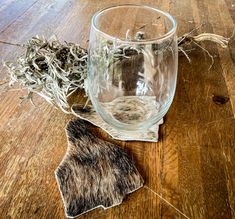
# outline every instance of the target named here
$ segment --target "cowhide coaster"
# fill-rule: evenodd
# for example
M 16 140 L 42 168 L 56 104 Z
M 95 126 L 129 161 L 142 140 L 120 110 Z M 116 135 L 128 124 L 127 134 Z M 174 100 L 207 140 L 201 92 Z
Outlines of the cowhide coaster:
M 125 195 L 135 191 L 143 186 L 143 180 L 133 162 L 123 150 L 118 146 L 101 139 L 92 133 L 91 126 L 88 122 L 80 119 L 76 119 L 69 122 L 67 126 L 68 148 L 65 156 L 55 172 L 56 178 L 64 204 L 66 215 L 67 217 L 72 218 L 80 215 L 99 207 L 106 209 L 121 204 Z
M 163 119 L 159 121 L 159 122 L 148 129 L 140 132 L 130 132 L 124 133 L 126 132 L 120 132 L 109 125 L 97 114 L 93 107 L 94 106 L 87 106 L 84 110 L 83 106 L 76 104 L 75 103 L 72 107 L 72 113 L 76 116 L 84 120 L 88 121 L 94 125 L 99 127 L 103 129 L 105 131 L 113 138 L 118 140 L 131 141 L 138 141 L 157 142 L 158 140 L 159 125 L 163 124 Z

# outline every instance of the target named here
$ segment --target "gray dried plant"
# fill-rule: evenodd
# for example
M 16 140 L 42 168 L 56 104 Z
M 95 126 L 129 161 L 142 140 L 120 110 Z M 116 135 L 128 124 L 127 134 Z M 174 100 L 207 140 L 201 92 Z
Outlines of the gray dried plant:
M 66 113 L 70 111 L 70 106 L 68 102 L 68 97 L 78 89 L 84 89 L 84 80 L 87 76 L 87 51 L 76 44 L 66 42 L 63 44 L 54 38 L 48 40 L 43 37 L 36 36 L 29 40 L 26 44 L 22 45 L 25 49 L 26 53 L 16 59 L 16 63 L 12 62 L 5 62 L 4 64 L 8 70 L 10 78 L 10 87 L 17 82 L 24 88 L 26 88 L 28 92 L 27 98 L 31 99 L 34 93 L 38 94 L 50 103 L 61 109 L 62 111 Z

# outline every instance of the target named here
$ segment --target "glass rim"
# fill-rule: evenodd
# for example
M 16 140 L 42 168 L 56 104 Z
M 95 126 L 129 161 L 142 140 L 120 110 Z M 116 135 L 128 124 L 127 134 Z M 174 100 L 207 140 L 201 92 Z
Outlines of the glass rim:
M 117 41 L 122 43 L 135 44 L 146 44 L 153 43 L 157 41 L 162 41 L 168 38 L 173 35 L 176 31 L 177 27 L 177 23 L 175 19 L 172 15 L 167 12 L 161 10 L 154 7 L 142 4 L 119 4 L 121 5 L 116 5 L 107 7 L 102 9 L 98 11 L 93 15 L 91 23 L 92 27 L 93 28 L 100 34 L 109 39 L 113 41 Z M 159 13 L 163 15 L 169 19 L 172 23 L 172 28 L 166 33 L 162 36 L 154 38 L 143 40 L 130 40 L 126 39 L 126 40 L 118 38 L 109 34 L 104 32 L 97 27 L 96 23 L 97 17 L 103 13 L 103 12 L 108 11 L 112 9 L 118 8 L 122 8 L 120 7 L 136 7 L 154 10 L 154 11 Z

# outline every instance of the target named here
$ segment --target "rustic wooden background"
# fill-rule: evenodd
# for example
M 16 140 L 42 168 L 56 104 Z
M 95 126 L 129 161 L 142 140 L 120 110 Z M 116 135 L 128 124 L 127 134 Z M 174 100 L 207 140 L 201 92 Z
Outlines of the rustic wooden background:
M 160 143 L 115 142 L 127 150 L 135 161 L 138 168 L 145 179 L 145 187 L 127 197 L 123 204 L 108 210 L 96 209 L 80 218 L 130 219 L 169 218 L 213 218 L 225 219 L 235 218 L 235 117 L 235 39 L 231 38 L 228 49 L 223 49 L 211 43 L 201 44 L 214 55 L 215 63 L 209 72 L 210 59 L 205 52 L 201 50 L 193 51 L 190 55 L 192 63 L 188 63 L 185 57 L 181 56 L 179 60 L 179 74 L 176 95 L 173 103 L 165 119 L 165 124 L 161 126 L 160 134 L 161 138 Z M 21 105 L 18 98 L 26 93 L 16 88 L 10 89 L 5 82 L 7 78 L 6 71 L 1 64 L 0 69 L 0 135 L 0 219 L 17 218 L 65 218 L 63 206 L 54 175 L 54 171 L 62 159 L 67 147 L 66 138 L 64 128 L 67 122 L 72 116 L 63 114 L 39 98 L 35 98 L 36 107 L 27 102 Z M 96 0 L 0 0 L 0 40 L 16 43 L 23 43 L 31 37 L 37 34 L 49 37 L 53 34 L 57 35 L 59 39 L 80 43 L 83 47 L 87 46 L 91 16 L 99 9 L 114 4 L 129 3 L 143 3 L 158 7 L 173 14 L 178 22 L 178 34 L 181 35 L 200 25 L 205 24 L 196 32 L 210 32 L 220 34 L 228 37 L 232 35 L 235 21 L 235 0 L 151 0 L 141 1 L 121 0 L 117 1 L 105 0 L 100 1 Z M 19 48 L 0 43 L 0 59 L 11 60 L 23 51 Z M 220 104 L 213 97 L 217 95 L 230 98 L 228 102 Z M 109 140 L 109 136 L 97 128 L 97 135 Z M 125 15 L 122 16 L 123 22 L 125 22 Z

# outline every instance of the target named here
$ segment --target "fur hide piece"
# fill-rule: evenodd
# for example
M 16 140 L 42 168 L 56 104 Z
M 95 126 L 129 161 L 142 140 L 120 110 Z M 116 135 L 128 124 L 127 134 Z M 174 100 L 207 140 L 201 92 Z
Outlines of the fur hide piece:
M 113 138 L 118 140 L 127 141 L 139 141 L 154 142 L 158 142 L 158 138 L 159 126 L 164 123 L 162 118 L 158 123 L 157 123 L 152 126 L 146 130 L 143 130 L 135 132 L 122 132 L 119 130 L 117 130 L 111 126 L 106 123 L 99 115 L 92 106 L 87 106 L 84 110 L 83 106 L 82 106 L 78 104 L 74 104 L 71 109 L 72 113 L 76 116 L 84 120 L 88 121 L 94 125 L 97 126 L 101 128 L 105 131 Z
M 118 146 L 101 139 L 92 133 L 90 124 L 83 120 L 77 119 L 69 122 L 67 126 L 68 148 L 63 160 L 57 168 L 55 172 L 56 178 L 64 204 L 66 216 L 70 218 L 78 216 L 95 208 L 101 207 L 105 209 L 121 204 L 126 194 L 133 192 L 143 186 L 143 180 L 133 162 L 123 150 Z

